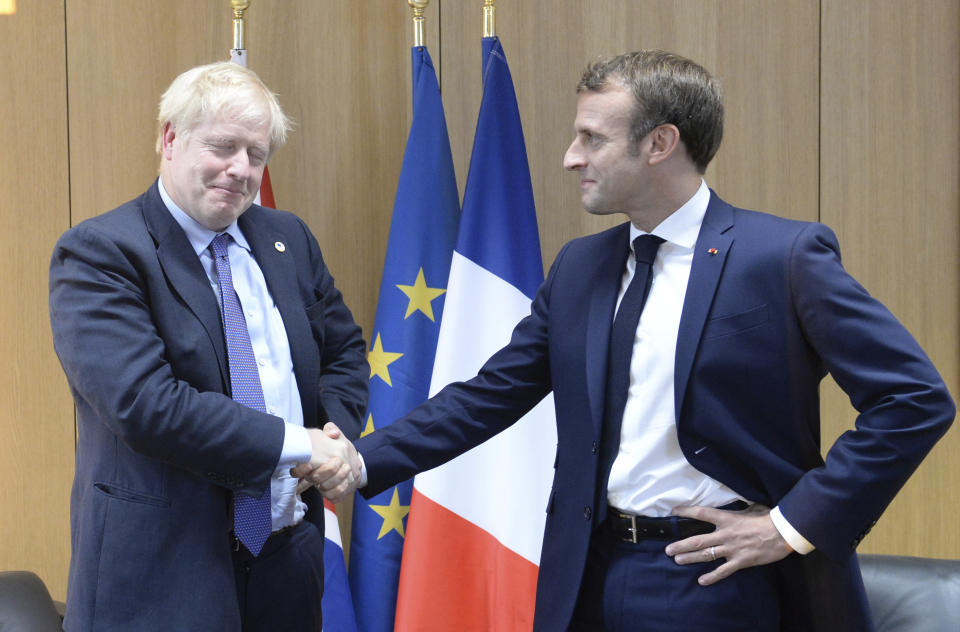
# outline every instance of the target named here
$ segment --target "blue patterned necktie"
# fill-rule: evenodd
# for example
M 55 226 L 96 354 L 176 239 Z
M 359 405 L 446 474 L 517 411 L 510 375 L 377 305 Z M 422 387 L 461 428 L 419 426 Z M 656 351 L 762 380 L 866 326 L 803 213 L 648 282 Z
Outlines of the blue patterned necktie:
M 631 360 L 639 319 L 652 283 L 652 265 L 659 247 L 664 239 L 650 234 L 638 236 L 633 242 L 636 265 L 633 277 L 621 301 L 614 320 L 609 343 L 608 365 L 603 429 L 601 441 L 601 455 L 597 494 L 598 502 L 597 521 L 603 521 L 606 511 L 606 494 L 611 467 L 619 449 L 621 424 L 629 389 Z
M 222 232 L 213 239 L 210 246 L 213 253 L 220 286 L 223 325 L 226 341 L 232 400 L 262 412 L 266 410 L 259 374 L 243 312 L 232 282 L 232 274 L 227 250 L 231 236 Z M 272 530 L 270 484 L 258 499 L 244 494 L 234 494 L 234 531 L 237 537 L 255 557 L 259 553 Z

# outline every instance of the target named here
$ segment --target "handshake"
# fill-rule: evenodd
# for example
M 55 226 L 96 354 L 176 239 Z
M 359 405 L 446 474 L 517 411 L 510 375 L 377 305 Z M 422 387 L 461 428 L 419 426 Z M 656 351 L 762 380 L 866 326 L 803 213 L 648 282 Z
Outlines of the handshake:
M 313 452 L 309 462 L 296 465 L 291 471 L 291 475 L 300 479 L 296 492 L 300 493 L 311 487 L 316 487 L 324 497 L 333 502 L 339 502 L 352 494 L 361 483 L 361 462 L 359 454 L 353 445 L 341 432 L 333 422 L 328 422 L 322 430 L 315 428 L 308 429 L 313 448 Z

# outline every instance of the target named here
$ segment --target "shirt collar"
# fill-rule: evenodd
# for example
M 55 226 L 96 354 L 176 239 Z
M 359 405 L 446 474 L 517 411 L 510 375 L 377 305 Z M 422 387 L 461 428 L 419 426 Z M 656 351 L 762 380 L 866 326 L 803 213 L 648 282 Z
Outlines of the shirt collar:
M 688 249 L 694 249 L 710 198 L 710 191 L 702 178 L 700 186 L 694 195 L 682 206 L 666 218 L 649 233 L 662 238 L 666 241 Z M 631 251 L 633 242 L 638 236 L 646 234 L 631 223 L 630 228 Z
M 198 256 L 208 249 L 212 240 L 218 233 L 207 228 L 192 218 L 173 201 L 164 187 L 162 178 L 158 178 L 158 187 L 160 196 L 166 207 L 174 219 L 184 231 L 191 245 Z M 249 252 L 250 247 L 235 220 L 223 232 L 230 234 L 236 243 Z

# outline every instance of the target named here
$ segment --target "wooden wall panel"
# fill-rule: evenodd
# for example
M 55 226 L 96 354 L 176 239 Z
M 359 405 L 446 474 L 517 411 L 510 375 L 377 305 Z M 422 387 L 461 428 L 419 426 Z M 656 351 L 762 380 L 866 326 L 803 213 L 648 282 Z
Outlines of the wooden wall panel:
M 811 220 L 817 218 L 818 10 L 815 4 L 802 0 L 777 3 L 777 11 L 760 1 L 604 1 L 556 3 L 545 0 L 498 3 L 497 26 L 513 75 L 525 133 L 546 266 L 567 240 L 619 223 L 623 217 L 591 217 L 581 209 L 576 177 L 561 170 L 562 157 L 571 140 L 576 106 L 575 86 L 586 63 L 595 57 L 645 48 L 663 48 L 695 59 L 720 78 L 726 89 L 726 127 L 724 144 L 706 176 L 708 183 L 731 203 Z M 459 183 L 464 186 L 481 90 L 480 64 L 481 6 L 479 2 L 443 2 L 441 16 L 444 71 L 441 79 Z
M 575 177 L 562 171 L 561 158 L 572 136 L 576 80 L 590 57 L 646 47 L 667 48 L 699 60 L 724 81 L 727 111 L 726 138 L 706 180 L 731 203 L 804 219 L 822 219 L 839 231 L 848 267 L 915 332 L 955 391 L 960 387 L 958 265 L 953 261 L 960 237 L 958 62 L 959 9 L 953 0 L 925 0 L 919 3 L 787 0 L 774 5 L 758 0 L 662 0 L 567 2 L 498 2 L 498 27 L 514 76 L 526 136 L 546 264 L 565 241 L 618 222 L 582 212 Z M 143 191 L 156 175 L 155 120 L 158 97 L 176 74 L 194 65 L 225 58 L 232 42 L 228 0 L 182 0 L 98 3 L 59 1 L 19 3 L 17 16 L 0 18 L 0 147 L 0 193 L 0 215 L 9 227 L 0 238 L 13 266 L 0 279 L 0 291 L 10 299 L 0 311 L 0 349 L 10 361 L 0 372 L 0 395 L 8 404 L 0 419 L 0 522 L 0 568 L 32 568 L 63 598 L 68 557 L 68 497 L 73 464 L 73 416 L 66 384 L 51 348 L 46 306 L 46 265 L 55 238 L 71 224 L 111 208 Z M 372 325 L 394 194 L 410 118 L 409 9 L 404 1 L 318 2 L 311 0 L 255 0 L 247 15 L 250 64 L 276 92 L 298 125 L 288 144 L 270 162 L 278 203 L 304 217 L 317 235 L 342 290 L 367 333 Z M 864 544 L 864 550 L 958 557 L 957 496 L 960 468 L 949 456 L 958 448 L 954 430 L 936 450 Z M 481 0 L 433 0 L 428 10 L 427 42 L 439 70 L 461 191 L 465 181 L 480 94 Z M 828 444 L 854 417 L 835 389 L 826 388 L 824 443 Z
M 70 139 L 70 177 L 72 220 L 73 224 L 111 209 L 145 191 L 157 175 L 159 159 L 155 151 L 157 109 L 160 95 L 180 72 L 197 65 L 228 58 L 232 42 L 231 12 L 227 0 L 147 0 L 140 2 L 110 2 L 92 3 L 81 0 L 66 0 Z
M 5 360 L 0 366 L 0 517 L 0 570 L 32 570 L 45 581 L 56 599 L 65 596 L 69 543 L 68 505 L 73 466 L 74 426 L 70 397 L 52 346 L 47 307 L 47 267 L 55 240 L 69 224 L 63 4 L 55 2 L 19 2 L 16 15 L 0 17 L 0 217 L 5 229 L 0 234 L 0 249 L 4 254 L 4 268 L 0 278 L 0 356 Z
M 823 0 L 823 15 L 821 211 L 823 221 L 837 229 L 846 267 L 909 328 L 937 365 L 955 396 L 960 392 L 960 318 L 960 268 L 956 262 L 960 241 L 960 27 L 960 5 L 951 0 L 902 3 L 895 0 Z M 957 521 L 960 496 L 960 434 L 953 430 L 941 441 L 860 548 L 865 551 L 959 558 L 960 554 L 960 525 Z M 852 424 L 854 412 L 834 385 L 826 389 L 824 445 Z

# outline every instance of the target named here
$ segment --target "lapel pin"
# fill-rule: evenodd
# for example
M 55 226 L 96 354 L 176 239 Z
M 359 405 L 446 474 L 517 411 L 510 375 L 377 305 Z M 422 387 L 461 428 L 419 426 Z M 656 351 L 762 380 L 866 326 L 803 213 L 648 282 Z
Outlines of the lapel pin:
M 276 241 L 274 245 L 275 249 L 279 252 L 281 253 L 285 252 L 286 247 L 284 243 L 280 241 Z
M 713 255 L 717 255 L 718 253 L 718 249 L 714 248 L 710 248 L 707 252 L 712 256 Z

